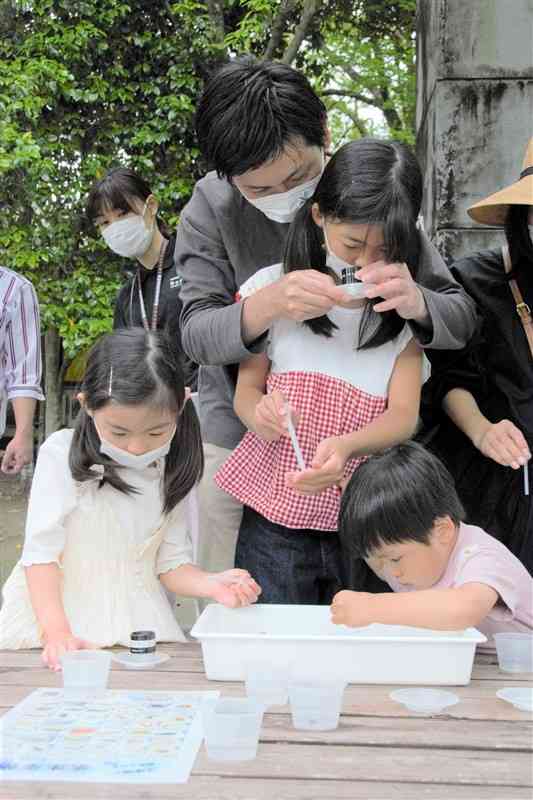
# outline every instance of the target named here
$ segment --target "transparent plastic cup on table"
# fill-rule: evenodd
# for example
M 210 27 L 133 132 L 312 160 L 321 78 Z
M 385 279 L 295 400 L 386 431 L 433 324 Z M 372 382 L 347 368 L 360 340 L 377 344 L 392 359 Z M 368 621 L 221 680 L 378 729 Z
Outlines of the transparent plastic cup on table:
M 314 730 L 321 731 L 337 729 L 339 720 L 344 692 L 347 683 L 338 681 L 332 682 L 327 682 L 315 680 L 295 680 L 289 684 L 289 696 L 293 726 L 300 730 Z
M 64 689 L 88 692 L 102 691 L 106 689 L 108 681 L 111 661 L 111 653 L 100 650 L 76 650 L 65 652 L 61 657 Z
M 256 758 L 260 731 L 264 712 L 264 706 L 251 698 L 222 698 L 206 707 L 203 714 L 206 749 L 209 758 L 218 761 L 240 761 L 251 760 Z
M 533 635 L 525 633 L 504 632 L 494 634 L 499 666 L 500 670 L 507 672 L 516 672 L 533 673 Z
M 244 663 L 246 695 L 267 707 L 274 705 L 283 705 L 287 703 L 288 697 L 289 669 L 286 665 L 270 665 L 266 668 L 264 660 L 254 659 L 246 659 Z

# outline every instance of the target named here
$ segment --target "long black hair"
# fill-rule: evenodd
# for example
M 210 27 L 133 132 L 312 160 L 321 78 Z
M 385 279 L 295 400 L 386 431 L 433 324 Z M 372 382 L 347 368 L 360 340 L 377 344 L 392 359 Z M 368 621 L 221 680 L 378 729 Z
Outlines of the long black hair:
M 389 262 L 406 262 L 415 281 L 417 276 L 420 247 L 420 238 L 416 225 L 422 201 L 422 174 L 416 158 L 409 148 L 399 142 L 365 138 L 343 145 L 327 164 L 314 193 L 300 209 L 290 227 L 284 257 L 284 270 L 306 269 L 310 267 L 329 274 L 326 264 L 326 251 L 323 231 L 312 219 L 312 206 L 316 203 L 321 214 L 326 220 L 357 224 L 378 224 L 382 226 L 387 258 Z M 359 348 L 366 348 L 378 346 L 396 337 L 405 323 L 395 311 L 381 313 L 373 312 L 373 304 L 380 302 L 378 298 L 368 304 L 362 317 L 359 333 Z M 336 325 L 325 315 L 305 322 L 314 333 L 330 337 Z
M 528 217 L 532 206 L 526 205 L 510 205 L 505 224 L 505 232 L 513 269 L 508 278 L 521 279 L 529 285 L 533 285 L 533 245 L 528 226 Z
M 456 526 L 464 519 L 464 511 L 456 491 L 453 479 L 441 461 L 421 445 L 411 440 L 368 458 L 354 473 L 343 494 L 339 517 L 339 535 L 344 552 L 352 559 L 366 558 L 382 545 L 414 541 L 427 544 L 436 519 L 449 516 Z
M 149 196 L 153 193 L 148 183 L 133 170 L 122 167 L 117 167 L 110 170 L 92 186 L 87 199 L 86 208 L 86 215 L 92 225 L 99 216 L 111 210 L 119 210 L 125 213 L 139 213 L 131 201 L 138 200 L 144 203 Z M 157 215 L 156 221 L 163 236 L 168 239 L 172 235 L 171 231 Z
M 81 390 L 84 394 L 86 408 L 93 413 L 111 403 L 127 406 L 150 405 L 171 412 L 176 417 L 176 429 L 166 461 L 163 482 L 163 512 L 168 513 L 184 498 L 199 481 L 203 473 L 204 459 L 199 422 L 192 401 L 185 402 L 185 389 L 182 371 L 174 348 L 162 332 L 146 332 L 141 327 L 116 331 L 101 338 L 93 347 L 89 355 Z M 102 482 L 108 483 L 122 493 L 131 494 L 137 491 L 124 481 L 120 474 L 121 467 L 108 457 L 100 453 L 100 439 L 91 415 L 83 407 L 77 416 L 69 457 L 69 464 L 73 478 L 81 482 L 95 479 L 94 465 L 104 466 Z

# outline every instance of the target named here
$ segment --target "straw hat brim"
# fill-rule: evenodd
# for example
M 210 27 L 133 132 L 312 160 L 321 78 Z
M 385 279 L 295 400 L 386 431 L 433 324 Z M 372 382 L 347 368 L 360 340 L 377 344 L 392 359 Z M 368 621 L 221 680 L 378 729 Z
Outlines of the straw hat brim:
M 529 174 L 520 180 L 480 201 L 469 208 L 467 212 L 472 219 L 479 223 L 487 225 L 501 226 L 505 224 L 508 211 L 510 205 L 533 205 L 533 174 Z

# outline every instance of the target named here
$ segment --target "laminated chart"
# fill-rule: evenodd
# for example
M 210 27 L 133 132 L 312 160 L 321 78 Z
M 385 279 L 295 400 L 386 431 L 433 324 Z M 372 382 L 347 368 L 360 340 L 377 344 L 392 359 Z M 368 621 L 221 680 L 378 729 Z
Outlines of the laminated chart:
M 41 688 L 35 691 L 0 719 L 0 780 L 18 780 L 129 783 L 186 783 L 203 738 L 202 711 L 204 704 L 214 702 L 219 695 L 217 691 L 193 692 L 108 690 L 98 695 L 87 696 L 69 690 Z

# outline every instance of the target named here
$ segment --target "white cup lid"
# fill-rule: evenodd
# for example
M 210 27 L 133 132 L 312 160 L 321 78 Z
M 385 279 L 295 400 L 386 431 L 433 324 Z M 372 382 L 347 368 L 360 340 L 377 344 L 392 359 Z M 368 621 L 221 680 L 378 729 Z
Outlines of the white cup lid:
M 411 711 L 418 713 L 438 713 L 444 709 L 459 702 L 459 697 L 454 693 L 437 689 L 423 688 L 407 688 L 394 691 L 390 694 L 390 698 L 402 704 Z

